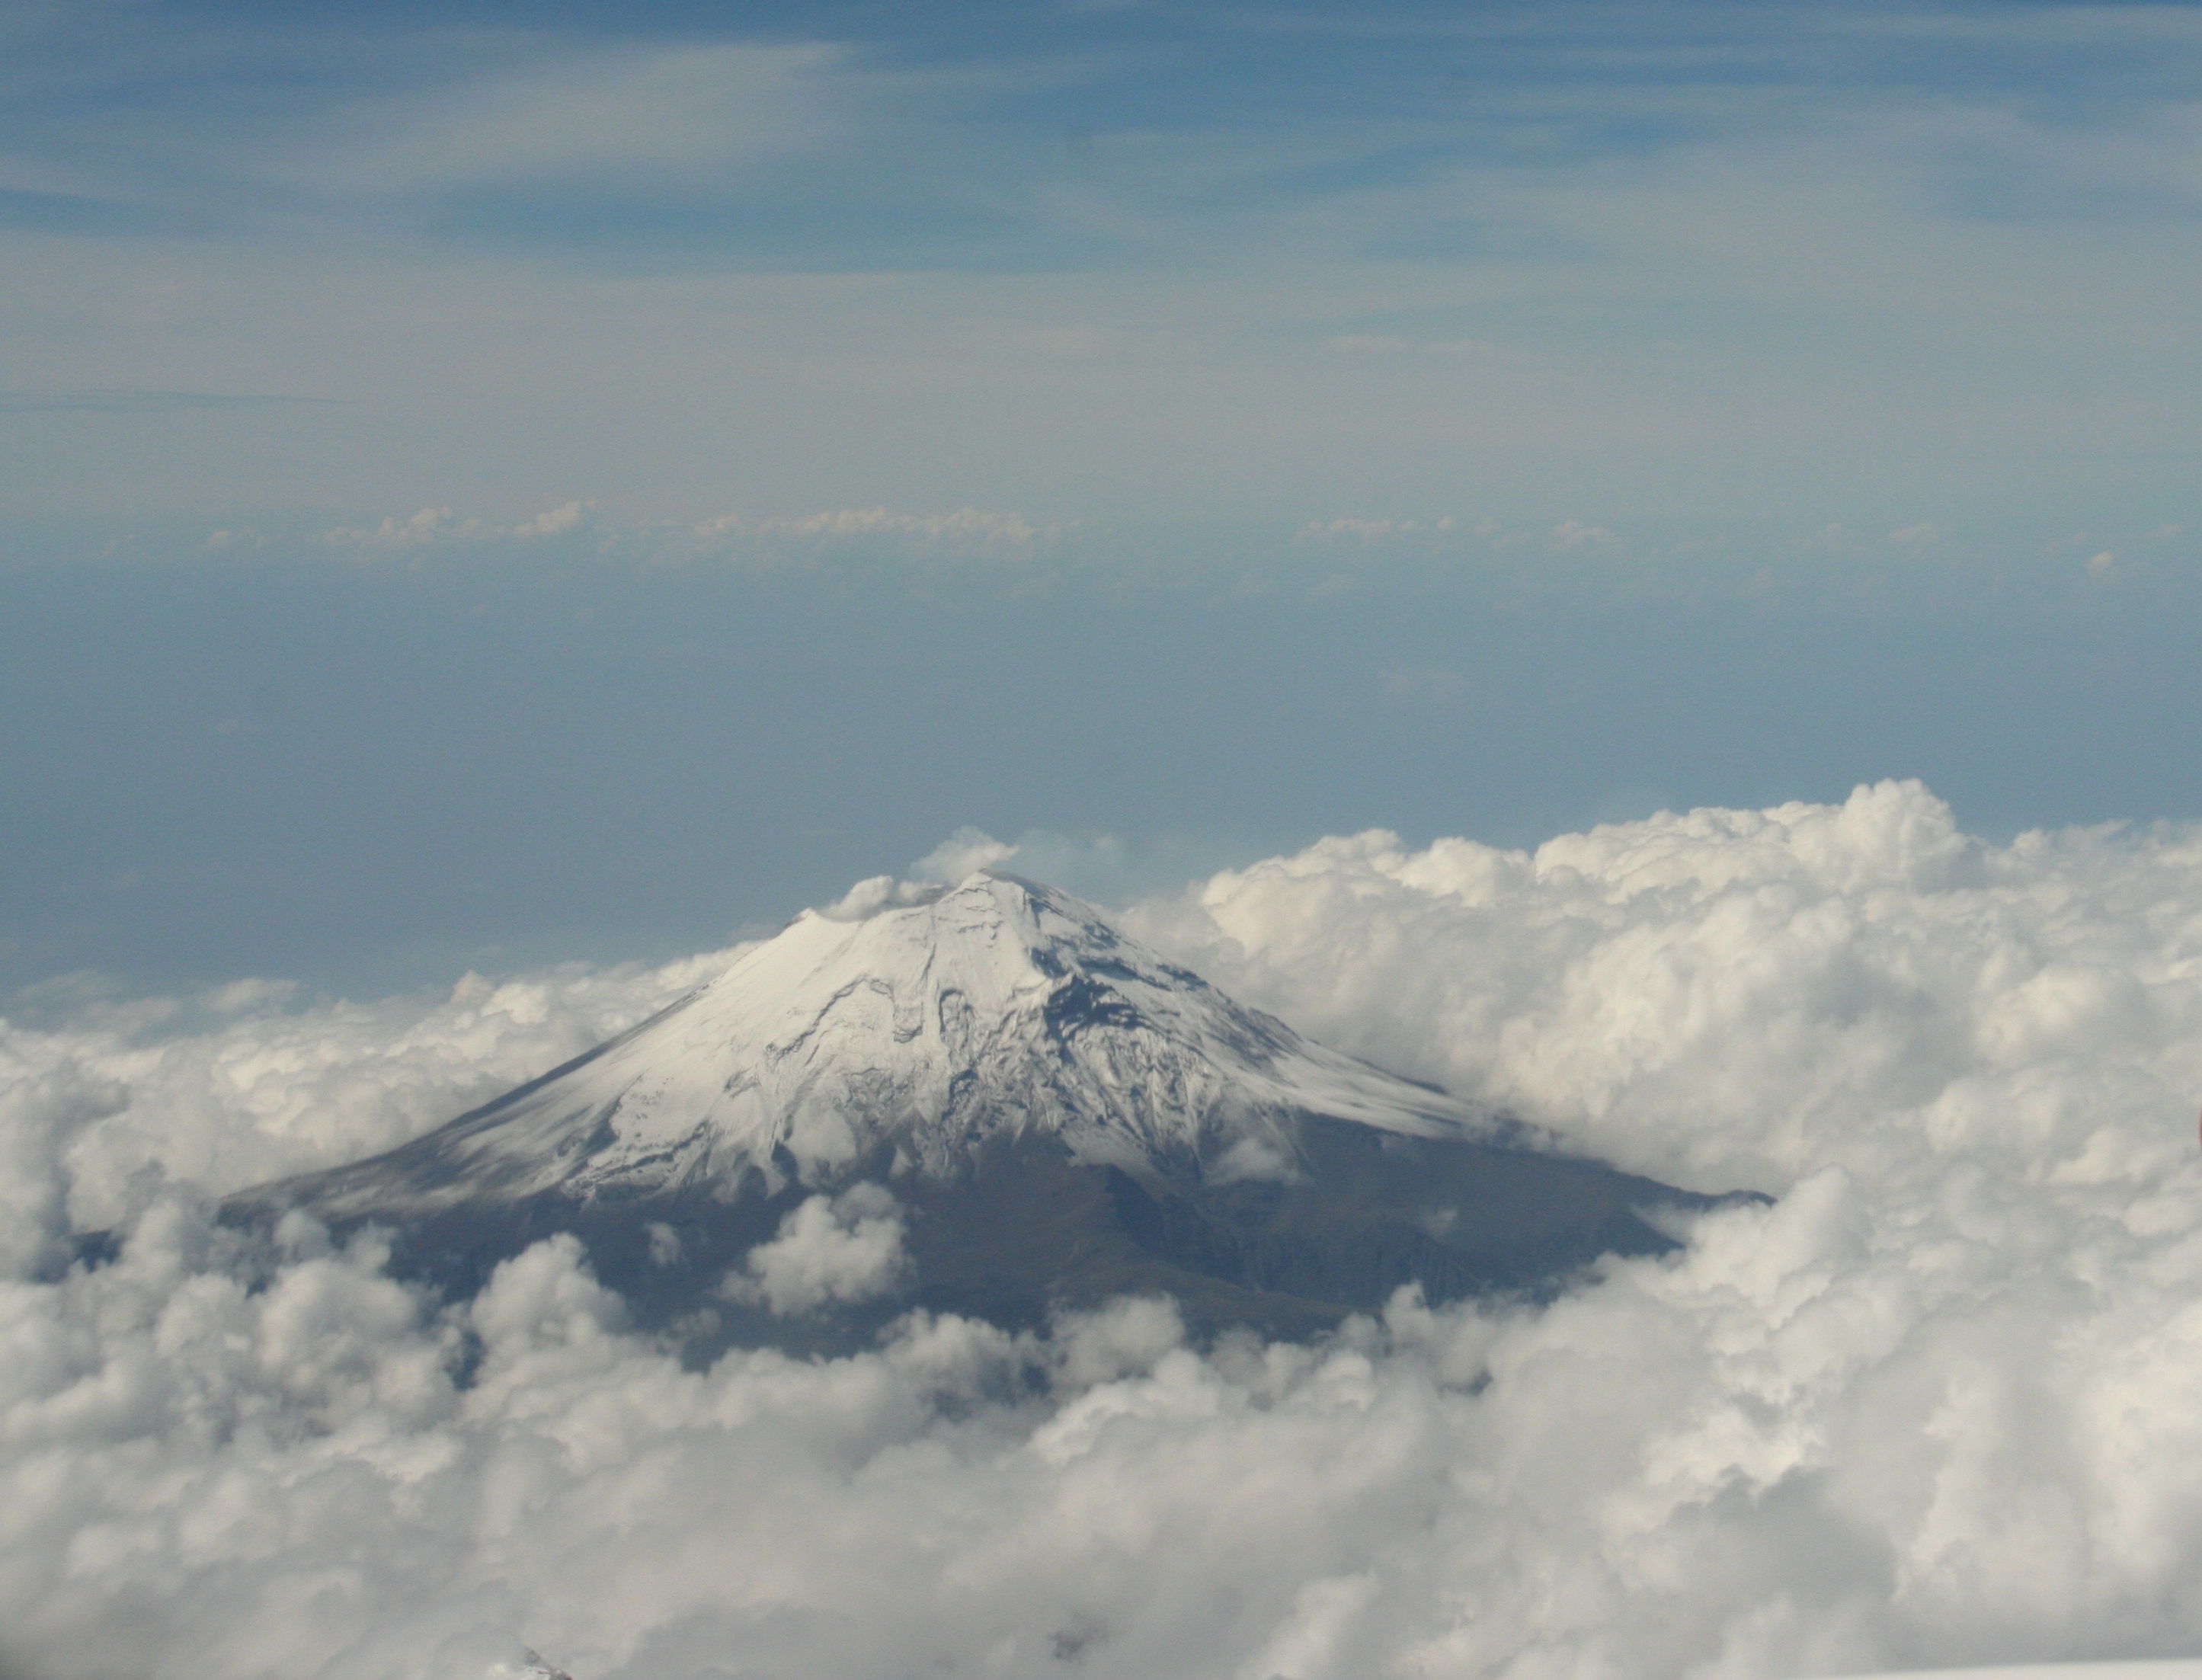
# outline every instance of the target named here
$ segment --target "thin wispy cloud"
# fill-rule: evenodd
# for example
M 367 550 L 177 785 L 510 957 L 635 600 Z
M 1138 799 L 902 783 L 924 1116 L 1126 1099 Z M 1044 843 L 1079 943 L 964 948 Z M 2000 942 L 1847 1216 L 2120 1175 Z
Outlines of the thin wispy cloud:
M 1304 7 L 1180 15 L 1141 9 L 806 14 L 709 30 L 646 10 L 540 27 L 355 10 L 340 29 L 288 17 L 128 12 L 101 34 L 55 16 L 26 35 L 0 142 L 25 209 L 4 327 L 32 355 L 18 386 L 187 390 L 236 388 L 360 393 L 360 419 L 296 437 L 280 475 L 245 428 L 216 433 L 233 503 L 450 505 L 626 487 L 691 522 L 736 504 L 1020 506 L 1034 517 L 1314 517 L 1375 498 L 1428 505 L 1463 481 L 1505 486 L 1516 518 L 1793 506 L 1827 519 L 1900 518 L 1900 498 L 2098 512 L 2107 474 L 2175 518 L 2178 461 L 2191 451 L 2196 39 L 2187 13 L 2152 8 L 1723 8 L 1677 4 L 1628 10 Z M 36 439 L 23 488 L 49 510 L 91 499 L 75 439 Z M 125 480 L 148 511 L 210 482 L 210 465 L 142 443 Z M 581 443 L 550 423 L 554 391 L 621 417 Z M 66 205 L 128 207 L 130 230 Z

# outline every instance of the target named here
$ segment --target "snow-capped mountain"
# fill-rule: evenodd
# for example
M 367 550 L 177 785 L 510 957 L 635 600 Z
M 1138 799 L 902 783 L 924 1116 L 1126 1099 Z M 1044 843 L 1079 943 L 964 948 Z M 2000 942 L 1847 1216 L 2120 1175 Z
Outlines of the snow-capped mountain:
M 892 1244 L 900 1298 L 1027 1318 L 1053 1302 L 1129 1288 L 1171 1288 L 1210 1320 L 1318 1322 L 1417 1276 L 1435 1294 L 1536 1280 L 1608 1250 L 1664 1247 L 1638 1207 L 1696 1200 L 1563 1154 L 1520 1125 L 1322 1047 L 1172 964 L 1069 895 L 1004 875 L 981 872 L 955 886 L 855 911 L 808 911 L 692 994 L 590 1053 L 384 1156 L 250 1192 L 231 1203 L 232 1217 L 259 1223 L 296 1206 L 339 1229 L 374 1222 L 397 1232 L 401 1259 L 443 1282 L 468 1285 L 502 1256 L 557 1229 L 581 1235 L 603 1275 L 668 1316 L 706 1302 L 720 1317 L 768 1298 L 727 1276 L 792 1241 Z
M 430 1209 L 481 1196 L 510 1200 L 551 1191 L 586 1198 L 739 1185 L 746 1174 L 822 1186 L 883 1145 L 907 1167 L 940 1176 L 991 1134 L 1055 1135 L 1077 1162 L 1139 1171 L 1272 1177 L 1290 1170 L 1289 1117 L 1315 1113 L 1415 1136 L 1493 1139 L 1502 1128 L 1464 1105 L 1309 1042 L 1278 1019 L 1246 1008 L 1120 932 L 1093 909 L 1055 890 L 985 872 L 937 894 L 850 920 L 809 911 L 695 993 L 607 1045 L 402 1150 L 325 1182 L 315 1204 L 327 1213 Z

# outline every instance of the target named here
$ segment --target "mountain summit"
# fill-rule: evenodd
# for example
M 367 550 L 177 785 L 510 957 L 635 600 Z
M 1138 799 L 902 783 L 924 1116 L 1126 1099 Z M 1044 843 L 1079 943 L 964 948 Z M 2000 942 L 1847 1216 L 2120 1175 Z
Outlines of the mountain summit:
M 1542 1283 L 1604 1253 L 1669 1247 L 1641 1210 L 1704 1200 L 1565 1153 L 1524 1127 L 1320 1046 L 1150 951 L 1076 899 L 1006 875 L 982 872 L 955 886 L 859 911 L 808 911 L 698 990 L 596 1050 L 381 1157 L 250 1191 L 229 1204 L 233 1220 L 264 1224 L 297 1208 L 340 1230 L 371 1223 L 392 1230 L 399 1264 L 446 1285 L 471 1288 L 495 1262 L 545 1235 L 570 1230 L 646 1319 L 702 1329 L 705 1339 L 833 1346 L 913 1303 L 1018 1322 L 1126 1290 L 1169 1290 L 1198 1323 L 1295 1330 L 1322 1325 L 1415 1279 L 1434 1296 Z

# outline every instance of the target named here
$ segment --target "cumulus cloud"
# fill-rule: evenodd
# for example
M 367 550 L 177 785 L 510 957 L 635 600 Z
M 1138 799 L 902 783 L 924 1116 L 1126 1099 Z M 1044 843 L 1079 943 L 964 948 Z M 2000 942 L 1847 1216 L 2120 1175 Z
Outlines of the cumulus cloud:
M 1702 1218 L 1676 1257 L 1615 1262 L 1558 1301 L 1428 1307 L 1411 1291 L 1319 1344 L 1191 1343 L 1167 1302 L 1128 1301 L 1028 1334 L 911 1313 L 863 1354 L 810 1360 L 739 1351 L 693 1371 L 636 1330 L 570 1238 L 516 1256 L 471 1301 L 440 1302 L 391 1280 L 371 1240 L 341 1247 L 298 1221 L 274 1271 L 250 1270 L 209 1216 L 211 1193 L 416 1130 L 680 989 L 696 970 L 550 976 L 424 1003 L 116 1017 L 9 1034 L 0 1149 L 15 1280 L 0 1285 L 0 1672 L 44 1680 L 117 1674 L 464 1677 L 560 1668 L 581 1680 L 808 1673 L 1293 1677 L 1609 1675 L 1746 1680 L 1978 1662 L 2168 1655 L 2202 1647 L 2202 831 L 2092 829 L 1983 842 L 1921 787 L 1863 787 L 1844 804 L 1664 814 L 1514 851 L 1371 834 L 1332 840 L 1134 907 L 1140 928 L 1229 987 L 1342 1046 L 1528 1111 L 1586 1148 L 1700 1185 L 1753 1184 L 1778 1200 Z M 814 1291 L 870 1275 L 862 1232 L 891 1208 L 812 1201 L 744 1276 Z M 126 1236 L 111 1264 L 61 1269 L 67 1238 L 122 1211 Z
M 977 870 L 1003 864 L 1016 858 L 1021 848 L 1016 844 L 1001 841 L 974 826 L 963 826 L 911 867 L 912 880 L 955 884 Z
M 1845 804 L 1671 814 L 1552 839 L 1532 853 L 1445 839 L 1418 852 L 1376 830 L 1215 877 L 1189 894 L 1140 906 L 1133 920 L 1223 985 L 1342 1048 L 1534 1114 L 1630 1165 L 1699 1182 L 1739 1178 L 1777 1191 L 1818 1166 L 1840 1165 L 1878 1181 L 1957 1155 L 2011 1172 L 2095 1173 L 2115 1135 L 2123 1173 L 2170 1171 L 2193 1152 L 2192 1101 L 2202 1088 L 2202 997 L 2187 982 L 2202 905 L 2195 834 L 2181 828 L 2133 839 L 2105 828 L 2029 834 L 1997 848 L 1961 833 L 1946 806 L 1915 782 L 1861 787 Z M 2133 1134 L 2103 1131 L 2113 1115 L 2146 1121 Z
M 865 1183 L 834 1197 L 812 1195 L 786 1215 L 774 1239 L 754 1247 L 745 1259 L 745 1276 L 728 1279 L 727 1292 L 734 1300 L 762 1303 L 775 1316 L 801 1314 L 828 1304 L 861 1302 L 893 1293 L 907 1271 L 902 1213 L 892 1194 L 882 1187 Z
M 930 902 L 939 896 L 944 883 L 931 879 L 898 880 L 891 875 L 882 875 L 859 881 L 840 897 L 819 909 L 820 915 L 832 920 L 851 922 L 864 920 L 890 907 Z
M 839 920 L 862 920 L 890 907 L 931 901 L 946 888 L 983 869 L 1004 869 L 1093 895 L 1092 878 L 1121 881 L 1126 872 L 1126 850 L 1116 838 L 1106 834 L 1077 837 L 1029 829 L 1014 841 L 1003 841 L 973 825 L 964 825 L 910 865 L 904 877 L 883 875 L 859 881 L 839 899 L 821 908 L 820 914 Z
M 1342 518 L 1305 523 L 1295 532 L 1292 540 L 1298 546 L 1364 548 L 1411 539 L 1436 540 L 1451 537 L 1457 528 L 1455 520 L 1448 515 L 1428 522 L 1413 520 Z M 1479 530 L 1478 534 L 1491 534 L 1488 531 Z
M 1340 518 L 1304 524 L 1293 533 L 1292 545 L 1304 548 L 1338 550 L 1423 549 L 1461 551 L 1474 544 L 1500 551 L 1534 547 L 1556 555 L 1609 546 L 1621 540 L 1614 531 L 1570 518 L 1542 530 L 1507 529 L 1487 519 L 1471 525 L 1447 515 L 1430 521 L 1383 518 Z M 1899 531 L 1891 540 L 1903 540 L 1914 533 Z M 1931 526 L 1919 528 L 1932 534 Z
M 1035 524 L 1019 513 L 966 508 L 945 514 L 915 514 L 881 508 L 829 510 L 805 516 L 749 519 L 730 515 L 697 526 L 693 536 L 704 546 L 765 556 L 790 553 L 854 556 L 886 552 L 922 558 L 1008 561 L 1028 560 L 1057 542 L 1063 534 L 1059 528 Z
M 383 551 L 415 551 L 439 545 L 530 540 L 568 535 L 586 526 L 594 516 L 591 504 L 570 500 L 515 524 L 503 524 L 476 516 L 458 518 L 450 508 L 422 508 L 407 517 L 386 516 L 374 526 L 336 528 L 325 532 L 321 541 L 333 546 Z
M 978 869 L 997 869 L 1053 885 L 1098 903 L 1123 904 L 1163 887 L 1174 887 L 1214 866 L 1216 858 L 1190 840 L 1149 836 L 1136 845 L 1106 831 L 1074 833 L 1027 828 L 1007 841 L 966 824 L 908 868 L 904 874 L 914 892 L 923 883 L 954 883 Z
M 450 508 L 424 508 L 404 518 L 387 515 L 374 527 L 339 528 L 327 533 L 324 539 L 331 544 L 397 549 L 421 547 L 440 540 L 474 537 L 490 529 L 479 519 L 456 521 Z
M 340 1000 L 286 1012 L 286 988 L 248 981 L 191 999 L 85 1005 L 70 1028 L 44 1029 L 0 1022 L 0 1204 L 11 1212 L 0 1235 L 1 1276 L 33 1270 L 32 1229 L 100 1230 L 131 1217 L 164 1183 L 180 1181 L 213 1195 L 384 1150 L 599 1042 L 715 975 L 735 953 L 728 950 L 654 968 L 565 969 L 494 981 L 468 973 L 445 994 L 359 1005 Z
M 580 501 L 569 501 L 510 528 L 509 535 L 521 539 L 562 534 L 580 527 L 589 517 L 590 509 Z
M 1075 558 L 1072 528 L 1035 522 L 1016 511 L 965 508 L 945 513 L 915 513 L 881 508 L 829 510 L 804 515 L 759 517 L 730 515 L 694 523 L 624 516 L 591 502 L 568 499 L 515 521 L 434 505 L 311 533 L 308 545 L 321 551 L 359 555 L 481 557 L 533 551 L 569 557 L 577 553 L 669 563 L 714 559 L 768 571 L 785 568 L 859 569 L 930 562 L 992 567 L 1004 577 L 1022 578 L 1040 561 Z M 306 533 L 272 539 L 255 532 L 224 530 L 211 533 L 198 547 L 207 554 L 291 545 Z

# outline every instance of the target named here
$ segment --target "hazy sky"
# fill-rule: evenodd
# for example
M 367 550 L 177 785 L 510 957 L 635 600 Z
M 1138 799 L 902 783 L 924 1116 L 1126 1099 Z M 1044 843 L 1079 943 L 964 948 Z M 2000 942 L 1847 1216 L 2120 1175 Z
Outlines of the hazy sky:
M 1064 871 L 1098 892 L 1373 824 L 1514 841 L 1669 803 L 1840 797 L 1857 780 L 1922 775 L 1978 828 L 2202 813 L 2185 649 L 2195 640 L 2202 11 L 2181 6 L 1019 4 L 13 5 L 0 27 L 0 539 L 6 551 L 3 976 L 15 984 L 89 967 L 143 981 L 245 971 L 423 979 L 457 960 L 689 948 L 923 852 L 960 822 L 1070 836 Z
M 456 504 L 515 518 L 577 495 L 661 518 L 976 504 L 1045 517 L 1732 516 L 1912 522 L 2021 512 L 2068 521 L 2181 518 L 2195 461 L 2199 15 L 2185 6 L 1146 4 L 384 5 L 18 5 L 9 9 L 4 111 L 9 489 L 24 510 L 55 514 Z

